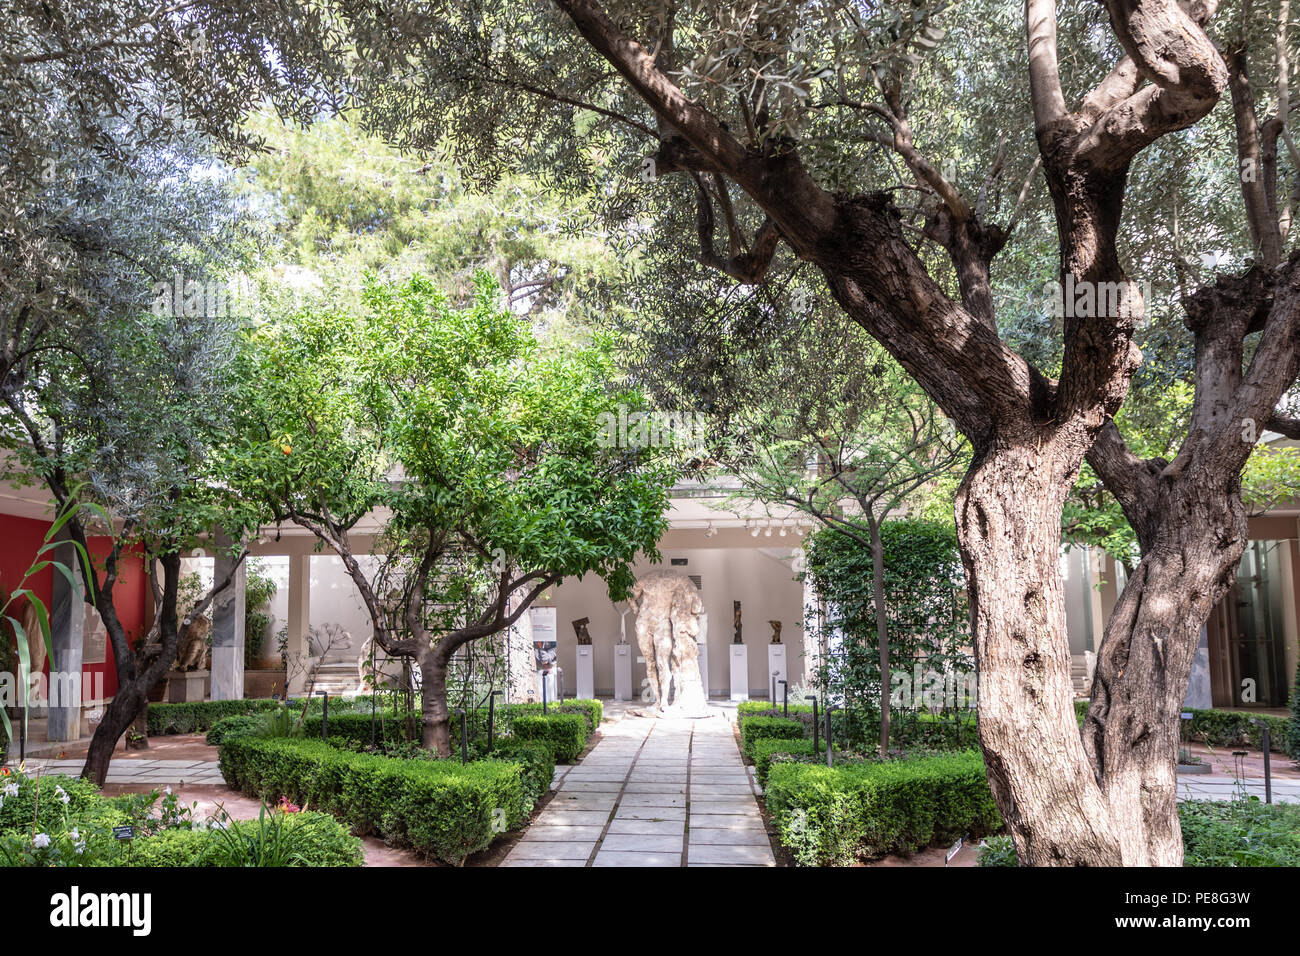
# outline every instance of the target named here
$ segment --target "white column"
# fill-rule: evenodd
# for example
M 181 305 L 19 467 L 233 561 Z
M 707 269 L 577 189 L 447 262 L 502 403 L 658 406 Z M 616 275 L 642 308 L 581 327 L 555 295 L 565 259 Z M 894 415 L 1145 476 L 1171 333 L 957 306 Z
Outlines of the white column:
M 235 558 L 229 553 L 232 542 L 222 534 L 218 534 L 214 554 L 214 586 L 230 577 L 230 584 L 215 596 L 212 605 L 211 658 L 211 687 L 210 696 L 212 700 L 234 700 L 244 697 L 244 640 L 246 593 L 246 566 L 242 560 L 235 566 Z
M 47 736 L 49 741 L 73 741 L 80 736 L 82 662 L 83 652 L 84 606 L 82 564 L 72 543 L 63 543 L 54 550 L 54 559 L 71 569 L 76 580 L 76 587 L 61 573 L 53 573 L 52 606 L 50 616 L 51 645 L 49 649 L 50 670 Z M 60 536 L 66 538 L 66 532 L 60 532 Z
M 287 608 L 287 625 L 288 691 L 290 695 L 303 693 L 306 687 L 308 650 L 308 631 L 310 624 L 310 554 L 297 553 L 290 556 Z

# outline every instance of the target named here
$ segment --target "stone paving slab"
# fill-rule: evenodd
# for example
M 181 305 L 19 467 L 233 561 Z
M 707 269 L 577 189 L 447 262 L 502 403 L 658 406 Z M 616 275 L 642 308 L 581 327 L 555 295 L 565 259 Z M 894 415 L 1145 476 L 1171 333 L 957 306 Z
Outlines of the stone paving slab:
M 582 762 L 556 777 L 557 793 L 501 865 L 512 866 L 582 865 L 587 866 L 775 866 L 775 860 L 755 796 L 751 769 L 743 765 L 730 722 L 720 719 L 685 720 L 626 717 L 610 728 Z
M 625 852 L 603 851 L 597 855 L 592 864 L 595 867 L 680 867 L 682 857 L 680 849 L 675 853 Z

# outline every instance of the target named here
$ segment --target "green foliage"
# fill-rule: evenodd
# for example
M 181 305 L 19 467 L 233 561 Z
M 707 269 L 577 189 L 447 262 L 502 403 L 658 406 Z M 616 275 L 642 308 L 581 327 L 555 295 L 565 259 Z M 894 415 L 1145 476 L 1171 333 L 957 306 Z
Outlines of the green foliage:
M 976 837 L 998 830 L 1002 824 L 989 789 L 983 761 L 977 752 L 970 751 L 894 761 L 844 764 L 833 767 L 799 763 L 779 763 L 770 769 L 766 790 L 767 809 L 783 843 L 801 865 L 846 865 L 857 859 L 893 853 L 910 854 L 938 840 L 966 834 Z
M 1184 867 L 1300 866 L 1300 807 L 1290 804 L 1265 804 L 1252 797 L 1244 800 L 1222 801 L 1182 801 L 1178 808 L 1184 847 Z M 978 866 L 1016 866 L 1018 862 L 1010 836 L 991 837 L 979 853 Z
M 273 620 L 269 610 L 269 603 L 277 591 L 277 585 L 273 579 L 258 572 L 250 562 L 247 569 L 245 597 L 245 667 L 252 667 L 262 662 L 268 627 Z
M 210 730 L 217 721 L 223 718 L 269 712 L 282 707 L 281 702 L 267 699 L 239 699 L 235 700 L 201 701 L 178 703 L 150 703 L 146 712 L 147 732 L 149 736 L 198 733 Z
M 969 672 L 973 663 L 965 649 L 969 644 L 969 612 L 964 596 L 964 576 L 952 521 L 886 520 L 881 524 L 885 570 L 885 601 L 888 619 L 892 672 L 906 674 L 910 683 L 918 665 L 922 673 Z M 818 687 L 843 702 L 853 719 L 846 724 L 852 732 L 851 745 L 868 746 L 872 727 L 879 728 L 880 673 L 873 582 L 873 562 L 870 548 L 845 535 L 823 530 L 809 537 L 806 572 L 829 613 L 821 626 L 827 635 L 837 630 L 842 636 L 835 653 L 818 658 L 815 675 Z M 913 687 L 910 703 L 919 708 L 924 702 L 923 687 Z
M 794 739 L 778 737 L 758 737 L 751 742 L 750 755 L 755 767 L 755 775 L 760 787 L 766 787 L 769 772 L 773 764 L 784 759 L 799 758 L 817 759 L 822 753 L 813 751 L 813 741 L 807 738 L 801 739 Z
M 545 707 L 548 713 L 580 713 L 585 716 L 589 734 L 596 731 L 603 719 L 603 705 L 599 700 L 567 699 L 562 702 L 549 704 Z M 543 713 L 543 705 L 539 702 L 527 703 L 507 704 L 504 708 L 499 708 L 498 712 L 504 711 L 508 716 L 521 715 L 535 715 Z
M 544 716 L 540 714 L 514 716 L 510 726 L 512 736 L 520 739 L 545 741 L 552 749 L 558 763 L 574 763 L 585 748 L 590 732 L 587 715 L 583 714 L 550 713 Z
M 469 854 L 486 849 L 500 832 L 522 826 L 532 808 L 522 764 L 501 760 L 482 760 L 463 765 L 457 760 L 404 760 L 340 750 L 318 740 L 236 737 L 225 740 L 220 751 L 221 770 L 229 787 L 268 799 L 283 798 L 333 814 L 360 833 L 374 833 L 448 863 L 461 864 Z
M 1213 747 L 1248 747 L 1255 750 L 1262 749 L 1263 730 L 1253 722 L 1260 719 L 1270 727 L 1270 749 L 1280 752 L 1286 752 L 1288 727 L 1288 718 L 1274 715 L 1211 709 L 1187 709 L 1193 715 L 1190 721 L 1180 721 L 1183 739 L 1201 741 Z
M 266 725 L 263 715 L 249 714 L 247 715 L 236 715 L 219 718 L 212 723 L 206 734 L 206 744 L 218 746 L 229 736 L 254 736 L 260 734 Z
M 1253 798 L 1228 802 L 1186 801 L 1178 806 L 1184 844 L 1184 865 L 1189 867 L 1258 866 L 1300 866 L 1300 806 L 1288 804 L 1267 805 Z
M 549 790 L 554 778 L 556 759 L 552 745 L 547 740 L 512 737 L 495 738 L 493 747 L 489 750 L 483 740 L 472 750 L 476 758 L 519 763 L 523 769 L 522 781 L 530 804 L 535 806 Z
M 209 846 L 202 860 L 203 865 L 239 867 L 327 866 L 342 867 L 362 865 L 363 857 L 360 841 L 328 813 L 269 811 L 263 806 L 256 821 L 227 821 L 225 826 L 209 832 Z
M 1005 835 L 989 836 L 979 848 L 977 854 L 977 866 L 984 867 L 1013 867 L 1017 865 L 1017 858 L 1013 840 L 1010 836 Z
M 753 747 L 758 740 L 767 739 L 799 740 L 805 736 L 805 728 L 803 723 L 797 720 L 778 717 L 747 716 L 740 724 L 742 754 L 748 759 L 755 760 Z

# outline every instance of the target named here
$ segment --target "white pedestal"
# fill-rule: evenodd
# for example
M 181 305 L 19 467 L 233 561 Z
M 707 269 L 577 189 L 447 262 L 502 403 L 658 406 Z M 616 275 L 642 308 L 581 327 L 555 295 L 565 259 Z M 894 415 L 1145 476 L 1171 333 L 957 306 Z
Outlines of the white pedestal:
M 783 688 L 779 682 L 787 679 L 786 648 L 784 644 L 769 644 L 767 648 L 769 688 L 769 694 L 774 705 L 779 703 L 781 699 Z
M 576 694 L 579 699 L 594 699 L 594 658 L 592 645 L 577 645 L 576 650 L 577 655 L 576 660 Z
M 614 648 L 615 656 L 614 668 L 615 680 L 615 700 L 632 701 L 632 644 L 616 644 Z
M 731 644 L 729 648 L 730 674 L 730 701 L 744 701 L 749 699 L 749 690 L 747 656 L 747 649 L 745 645 Z
M 698 661 L 700 673 L 701 683 L 705 699 L 707 700 L 710 695 L 710 687 L 708 665 L 708 651 L 707 642 L 701 642 L 697 641 L 698 655 Z
M 557 668 L 553 667 L 547 670 L 540 670 L 537 672 L 539 689 L 544 686 L 544 699 L 549 702 L 556 702 L 558 699 L 558 692 L 559 688 Z

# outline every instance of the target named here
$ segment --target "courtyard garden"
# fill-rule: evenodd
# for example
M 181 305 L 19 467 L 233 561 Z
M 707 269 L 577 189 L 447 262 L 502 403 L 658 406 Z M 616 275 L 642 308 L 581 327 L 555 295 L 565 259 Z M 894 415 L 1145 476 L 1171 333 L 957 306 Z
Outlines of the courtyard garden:
M 516 868 L 971 868 L 954 897 L 1019 885 L 1022 904 L 1079 897 L 1103 921 L 1152 900 L 1129 873 L 1203 890 L 1201 870 L 1300 867 L 1300 10 L 1289 0 L 749 0 L 180 0 L 5 0 L 0 48 L 0 860 L 53 926 L 76 927 L 79 889 L 110 914 L 115 881 L 159 894 L 170 919 L 230 901 L 154 871 L 346 868 L 403 916 L 424 915 L 387 872 L 417 867 L 439 881 Z M 325 917 L 372 931 L 374 915 L 323 882 L 255 874 L 238 906 L 271 915 L 325 898 Z M 1286 912 L 1273 898 L 1216 897 L 1179 929 Z M 1109 870 L 1114 884 L 1081 889 L 1038 868 Z M 562 896 L 546 878 L 530 884 L 544 934 Z

